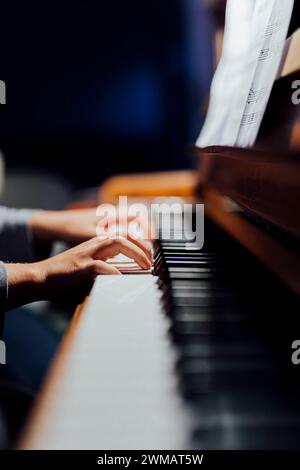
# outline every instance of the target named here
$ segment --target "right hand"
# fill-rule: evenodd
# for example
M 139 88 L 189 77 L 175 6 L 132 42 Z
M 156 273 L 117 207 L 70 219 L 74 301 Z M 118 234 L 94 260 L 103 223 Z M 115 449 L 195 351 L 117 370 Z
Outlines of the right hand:
M 8 308 L 38 300 L 51 300 L 59 298 L 75 300 L 86 295 L 91 287 L 96 276 L 102 274 L 121 274 L 116 267 L 104 261 L 121 253 L 132 259 L 143 269 L 150 269 L 152 262 L 152 256 L 148 246 L 144 242 L 138 241 L 134 242 L 124 239 L 116 239 L 108 238 L 104 240 L 94 238 L 49 259 L 31 264 L 5 264 L 8 276 Z

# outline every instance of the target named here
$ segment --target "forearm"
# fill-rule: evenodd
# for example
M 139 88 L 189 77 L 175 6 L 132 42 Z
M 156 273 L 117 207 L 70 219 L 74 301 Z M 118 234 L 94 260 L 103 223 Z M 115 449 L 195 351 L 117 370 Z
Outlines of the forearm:
M 39 263 L 32 263 L 30 264 L 5 264 L 7 274 L 8 288 L 8 294 L 6 302 L 6 309 L 8 310 L 29 303 L 40 300 L 44 300 L 46 296 L 45 293 L 43 276 L 42 271 L 39 267 Z
M 35 240 L 46 243 L 52 242 L 56 240 L 63 239 L 63 231 L 65 224 L 65 211 L 41 211 L 43 210 L 34 212 L 31 221 L 31 229 Z
M 0 206 L 0 257 L 3 261 L 16 262 L 34 262 L 36 258 L 34 251 L 33 241 L 30 220 L 34 211 L 28 210 L 21 210 Z
M 79 244 L 96 236 L 96 228 L 99 217 L 96 216 L 96 209 L 84 210 L 74 210 L 52 211 L 35 211 L 31 220 L 31 228 L 35 241 L 46 243 L 52 242 L 60 240 L 72 244 L 70 245 Z

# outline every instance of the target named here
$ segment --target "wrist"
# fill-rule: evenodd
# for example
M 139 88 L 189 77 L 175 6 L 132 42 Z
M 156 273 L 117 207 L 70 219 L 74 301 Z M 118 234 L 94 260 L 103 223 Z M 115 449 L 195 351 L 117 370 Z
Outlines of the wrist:
M 46 300 L 46 280 L 45 271 L 43 267 L 43 262 L 38 263 L 22 264 L 5 264 L 7 274 L 8 286 L 8 291 L 7 306 L 9 309 L 28 303 L 41 300 Z
M 46 287 L 47 283 L 47 278 L 45 266 L 45 261 L 38 262 L 29 264 L 28 277 L 28 285 L 33 289 L 36 300 L 47 300 L 47 294 L 46 296 L 47 291 Z

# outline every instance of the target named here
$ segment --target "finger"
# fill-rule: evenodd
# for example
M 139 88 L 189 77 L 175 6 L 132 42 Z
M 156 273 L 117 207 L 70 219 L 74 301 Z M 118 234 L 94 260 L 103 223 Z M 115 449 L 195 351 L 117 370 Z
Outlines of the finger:
M 94 271 L 96 275 L 121 275 L 121 273 L 115 266 L 111 265 L 108 264 L 103 261 L 99 260 L 95 260 L 93 266 Z
M 113 227 L 107 232 L 104 228 L 98 230 L 97 234 L 101 239 L 112 238 L 122 238 L 120 239 L 126 238 L 133 243 L 143 250 L 146 255 L 151 263 L 153 263 L 153 258 L 151 242 L 148 241 L 132 232 L 125 224 L 125 226 L 117 225 Z
M 153 261 L 153 256 L 151 244 L 149 242 L 139 238 L 135 237 L 135 235 L 134 235 L 129 232 L 127 234 L 127 239 L 134 244 L 144 251 L 144 252 L 148 258 L 152 265 Z
M 97 246 L 93 249 L 93 253 L 94 257 L 104 258 L 106 259 L 111 258 L 119 254 L 123 254 L 129 258 L 134 260 L 141 268 L 146 269 L 150 269 L 151 265 L 150 261 L 146 255 L 143 250 L 133 243 L 128 240 L 120 238 L 116 239 L 99 240 L 98 248 Z
M 104 231 L 102 235 L 99 230 L 98 236 L 102 239 L 110 238 L 121 239 L 127 239 L 143 250 L 146 255 L 151 263 L 153 263 L 153 258 L 151 242 L 149 242 L 141 237 L 137 236 L 136 234 L 127 229 L 129 228 L 119 225 L 113 228 L 107 235 Z
M 118 250 L 119 250 L 118 254 L 121 253 L 128 257 L 129 258 L 133 259 L 138 265 L 144 269 L 150 269 L 152 264 L 148 256 L 138 245 L 126 239 L 118 239 L 117 242 Z

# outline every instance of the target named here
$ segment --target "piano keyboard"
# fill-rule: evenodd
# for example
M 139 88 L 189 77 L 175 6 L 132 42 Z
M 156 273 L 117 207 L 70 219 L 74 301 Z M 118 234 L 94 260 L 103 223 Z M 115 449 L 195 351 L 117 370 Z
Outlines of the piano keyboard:
M 158 242 L 155 255 L 154 274 L 158 276 L 158 285 L 162 293 L 162 301 L 164 312 L 170 320 L 170 338 L 176 348 L 178 355 L 175 367 L 180 392 L 187 406 L 196 418 L 196 424 L 190 434 L 189 447 L 203 449 L 297 449 L 300 436 L 299 375 L 291 364 L 291 348 L 293 329 L 289 323 L 292 318 L 298 325 L 297 312 L 298 301 L 292 301 L 263 268 L 231 240 L 213 226 L 206 230 L 206 244 L 204 249 L 176 240 Z
M 205 233 L 205 247 L 199 247 L 196 242 L 186 243 L 180 240 L 160 240 L 156 243 L 153 274 L 135 274 L 97 278 L 87 308 L 82 317 L 58 380 L 47 393 L 52 405 L 46 408 L 47 414 L 35 420 L 24 447 L 39 449 L 208 449 L 297 449 L 300 436 L 299 384 L 297 367 L 291 365 L 291 345 L 299 329 L 299 304 L 247 253 L 215 227 L 207 223 Z

